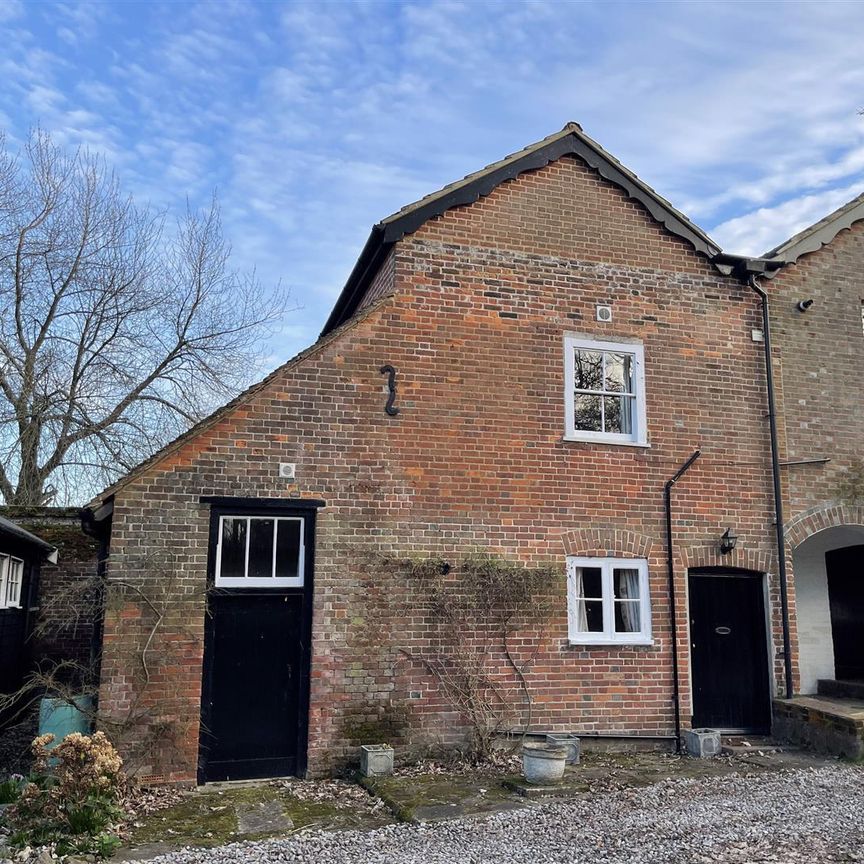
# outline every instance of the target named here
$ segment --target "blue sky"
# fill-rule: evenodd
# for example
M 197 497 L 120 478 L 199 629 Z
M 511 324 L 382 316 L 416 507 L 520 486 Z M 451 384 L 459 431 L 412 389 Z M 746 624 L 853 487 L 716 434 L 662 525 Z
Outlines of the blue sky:
M 313 342 L 373 223 L 401 206 L 574 121 L 731 251 L 760 253 L 864 190 L 864 62 L 864 3 L 375 2 L 361 3 L 58 3 L 0 0 L 0 123 L 14 144 L 37 122 L 67 145 L 84 144 L 105 154 L 136 199 L 181 209 L 187 200 L 202 205 L 217 188 L 236 266 L 255 267 L 262 282 L 290 287 L 296 305 L 272 343 L 271 366 Z

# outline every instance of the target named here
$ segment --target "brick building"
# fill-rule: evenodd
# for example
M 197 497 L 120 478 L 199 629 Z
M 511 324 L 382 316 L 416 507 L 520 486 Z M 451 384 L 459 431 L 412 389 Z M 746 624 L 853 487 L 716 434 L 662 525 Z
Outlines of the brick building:
M 795 608 L 791 584 L 785 633 L 776 540 L 762 311 L 749 279 L 780 264 L 732 257 L 581 131 L 572 123 L 563 130 L 390 216 L 374 228 L 319 341 L 115 484 L 90 506 L 90 520 L 110 544 L 99 715 L 142 775 L 176 782 L 334 770 L 355 757 L 357 745 L 384 738 L 407 748 L 459 741 L 471 727 L 427 660 L 444 636 L 440 609 L 422 585 L 430 568 L 462 592 L 476 558 L 547 574 L 543 620 L 524 619 L 483 655 L 488 689 L 531 694 L 517 703 L 511 727 L 669 743 L 683 724 L 766 732 L 772 699 L 798 671 L 794 654 Z M 474 650 L 483 645 L 488 622 L 477 619 Z M 665 499 L 669 497 L 672 543 L 667 540 Z
M 864 676 L 861 627 L 864 622 L 864 403 L 861 397 L 861 371 L 864 360 L 864 293 L 860 275 L 864 258 L 864 196 L 860 196 L 771 251 L 767 257 L 784 264 L 770 282 L 779 380 L 778 411 L 781 421 L 786 548 L 794 573 L 797 619 L 796 646 L 801 673 L 795 689 L 802 697 L 778 708 L 782 732 L 845 755 L 864 757 L 864 712 L 858 711 L 858 719 L 842 716 L 856 705 L 843 699 L 864 698 Z

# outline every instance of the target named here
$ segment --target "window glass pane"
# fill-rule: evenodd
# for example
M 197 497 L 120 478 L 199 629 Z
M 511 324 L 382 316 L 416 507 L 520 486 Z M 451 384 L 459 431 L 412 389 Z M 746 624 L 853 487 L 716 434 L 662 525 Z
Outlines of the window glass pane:
M 602 431 L 601 402 L 601 397 L 576 394 L 574 398 L 574 429 L 585 431 Z
M 632 411 L 633 397 L 622 396 L 620 397 L 604 397 L 605 432 L 613 433 L 632 434 Z
M 276 576 L 282 578 L 293 578 L 303 574 L 298 574 L 301 531 L 301 522 L 297 520 L 284 520 L 278 522 L 277 538 Z
M 274 519 L 252 518 L 249 549 L 249 563 L 248 576 L 254 578 L 271 578 L 273 574 L 273 545 Z
M 581 390 L 602 390 L 602 380 L 603 352 L 577 349 L 574 353 L 574 389 Z
M 639 600 L 619 600 L 615 602 L 615 631 L 619 633 L 632 633 L 641 631 L 641 612 Z
M 222 522 L 221 555 L 220 577 L 227 578 L 241 578 L 245 576 L 245 565 L 247 522 L 246 518 L 224 518 Z
M 613 583 L 614 595 L 616 599 L 638 599 L 640 595 L 640 586 L 639 573 L 638 569 L 632 568 L 615 568 L 613 571 Z
M 580 632 L 603 632 L 603 605 L 602 600 L 579 600 L 578 605 L 577 613 L 578 628 Z
M 11 606 L 19 606 L 20 602 L 23 572 L 23 562 L 15 559 L 11 559 L 8 565 L 9 569 L 8 572 L 7 603 Z
M 589 599 L 602 599 L 602 577 L 600 568 L 587 567 L 577 568 L 575 575 L 576 581 L 576 596 Z
M 604 389 L 609 392 L 633 392 L 632 369 L 633 355 L 607 352 L 605 356 L 605 368 Z

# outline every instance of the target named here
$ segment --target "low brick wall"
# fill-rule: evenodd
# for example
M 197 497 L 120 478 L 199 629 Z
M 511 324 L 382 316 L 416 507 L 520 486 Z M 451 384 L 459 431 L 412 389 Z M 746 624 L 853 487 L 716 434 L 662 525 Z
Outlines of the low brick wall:
M 833 707 L 831 702 L 803 697 L 791 700 L 774 700 L 773 734 L 775 738 L 837 757 L 856 759 L 864 758 L 864 712 L 857 712 L 861 716 L 855 717 L 841 707 Z

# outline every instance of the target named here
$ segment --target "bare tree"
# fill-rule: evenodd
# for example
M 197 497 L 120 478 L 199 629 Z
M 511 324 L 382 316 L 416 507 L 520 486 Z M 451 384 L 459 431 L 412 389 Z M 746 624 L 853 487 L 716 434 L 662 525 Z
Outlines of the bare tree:
M 171 228 L 164 214 L 140 207 L 124 194 L 103 161 L 83 150 L 69 155 L 53 144 L 48 134 L 37 129 L 20 154 L 12 153 L 0 138 L 0 495 L 7 504 L 40 505 L 54 500 L 77 501 L 137 463 L 235 393 L 257 373 L 258 352 L 269 329 L 285 311 L 283 294 L 263 291 L 254 276 L 231 271 L 216 199 L 203 214 L 188 210 Z

